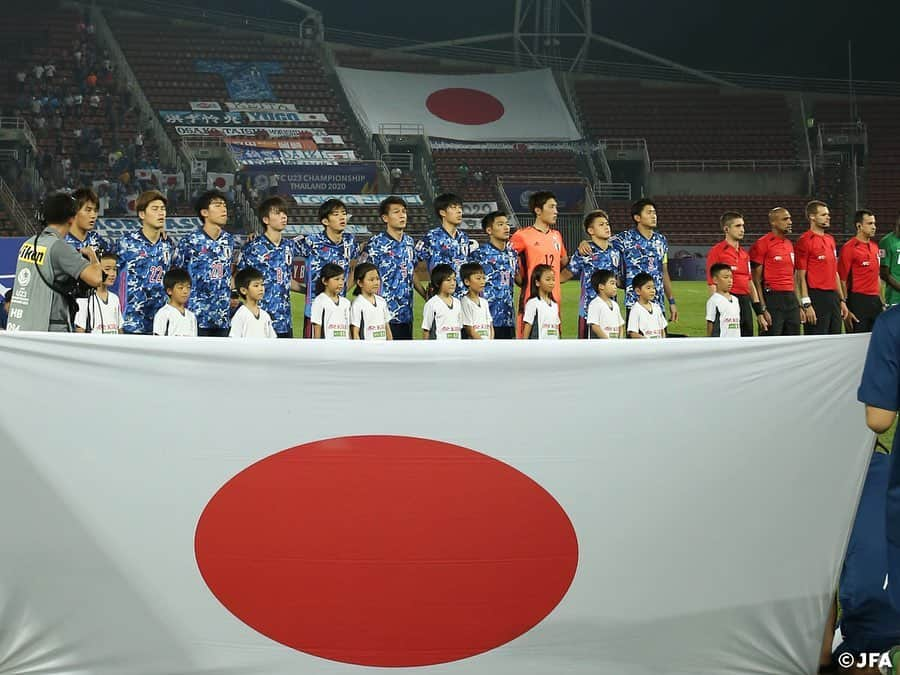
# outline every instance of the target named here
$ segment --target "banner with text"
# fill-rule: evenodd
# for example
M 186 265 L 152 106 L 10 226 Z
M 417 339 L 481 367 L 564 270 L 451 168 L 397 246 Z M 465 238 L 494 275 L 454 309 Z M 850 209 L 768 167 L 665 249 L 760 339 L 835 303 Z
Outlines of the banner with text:
M 244 124 L 245 120 L 242 112 L 206 110 L 208 111 L 187 111 L 159 110 L 159 116 L 165 124 L 180 125 L 239 125 Z
M 358 163 L 360 164 L 337 165 L 325 167 L 307 166 L 294 166 L 287 170 L 283 170 L 277 167 L 270 174 L 269 185 L 276 184 L 280 193 L 285 195 L 300 194 L 312 195 L 319 194 L 361 194 L 373 192 L 376 188 L 378 176 L 375 163 Z
M 228 144 L 229 150 L 237 163 L 244 167 L 274 167 L 290 165 L 335 165 L 342 161 L 351 161 L 356 159 L 355 153 L 351 151 L 305 150 L 271 150 L 232 144 Z
M 304 113 L 289 111 L 246 111 L 242 112 L 250 123 L 281 122 L 328 122 L 328 118 L 324 114 L 318 113 Z
M 289 111 L 297 111 L 295 104 L 291 103 L 267 102 L 254 102 L 244 101 L 242 102 L 226 102 L 225 105 L 228 110 L 248 112 L 253 111 L 274 111 L 278 112 Z
M 278 127 L 222 126 L 175 126 L 176 134 L 184 136 L 199 136 L 252 137 L 263 134 L 273 138 L 290 138 L 308 134 L 314 136 L 329 136 L 325 130 L 321 128 Z
M 497 202 L 493 201 L 483 201 L 479 202 L 463 202 L 463 220 L 460 226 L 462 229 L 476 230 L 481 230 L 481 221 L 484 216 L 498 210 Z
M 348 206 L 377 206 L 386 198 L 391 195 L 383 194 L 295 194 L 291 196 L 299 206 L 317 206 L 328 199 L 339 199 Z M 412 194 L 398 195 L 403 198 L 409 205 L 421 206 L 425 205 L 420 195 Z
M 274 101 L 276 98 L 267 76 L 283 73 L 283 69 L 280 63 L 264 61 L 230 61 L 197 59 L 195 63 L 196 72 L 207 73 L 214 73 L 220 75 L 224 81 L 230 97 L 235 101 Z
M 190 101 L 189 104 L 192 110 L 200 111 L 207 110 L 218 111 L 222 109 L 220 103 L 213 101 Z
M 530 196 L 535 192 L 547 190 L 554 193 L 557 199 L 559 211 L 569 213 L 584 213 L 585 186 L 577 183 L 551 183 L 543 182 L 536 184 L 511 182 L 503 181 L 503 188 L 507 195 L 510 203 L 517 213 L 522 212 L 529 213 L 528 203 Z
M 645 675 L 652 672 L 722 675 L 812 674 L 874 440 L 855 395 L 868 341 L 867 335 L 723 340 L 403 341 L 271 340 L 1 333 L 0 352 L 6 396 L 0 411 L 4 556 L 0 556 L 0 599 L 5 631 L 23 642 L 0 657 L 5 672 L 110 675 L 358 675 L 386 669 L 411 675 Z M 482 412 L 522 391 L 543 392 L 539 413 L 507 425 L 481 413 L 452 424 L 436 395 Z M 115 382 L 115 395 L 103 397 L 103 429 L 110 443 L 85 430 L 85 406 L 57 402 L 48 423 L 48 393 Z M 604 398 L 599 418 L 597 397 L 572 383 L 615 382 L 616 395 Z M 345 403 L 360 382 L 376 385 L 349 415 Z M 735 383 L 744 383 L 739 403 L 710 414 L 711 402 L 734 401 Z M 225 419 L 222 401 L 240 401 L 240 420 Z M 600 420 L 604 431 L 587 442 L 583 420 Z M 763 420 L 752 434 L 735 432 L 740 420 Z M 440 391 L 423 396 L 423 373 Z M 772 405 L 773 382 L 789 405 Z M 297 402 L 297 373 L 309 395 Z

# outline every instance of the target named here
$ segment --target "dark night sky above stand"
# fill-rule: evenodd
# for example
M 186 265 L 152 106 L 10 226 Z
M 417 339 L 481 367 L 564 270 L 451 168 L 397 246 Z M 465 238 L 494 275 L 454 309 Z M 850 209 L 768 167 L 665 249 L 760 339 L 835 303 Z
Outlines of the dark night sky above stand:
M 897 31 L 900 8 L 897 3 L 871 0 L 824 0 L 817 2 L 790 0 L 631 0 L 627 2 L 593 1 L 595 32 L 696 68 L 847 79 L 847 39 L 853 40 L 854 78 L 870 80 L 900 80 Z M 451 39 L 512 30 L 513 0 L 455 0 L 448 2 L 413 0 L 305 0 L 323 13 L 326 26 L 381 34 L 405 36 L 427 41 Z M 275 0 L 251 4 L 235 0 L 186 0 L 186 4 L 284 19 L 298 18 L 299 11 Z M 625 60 L 624 54 L 607 52 L 599 46 L 592 47 L 591 58 Z

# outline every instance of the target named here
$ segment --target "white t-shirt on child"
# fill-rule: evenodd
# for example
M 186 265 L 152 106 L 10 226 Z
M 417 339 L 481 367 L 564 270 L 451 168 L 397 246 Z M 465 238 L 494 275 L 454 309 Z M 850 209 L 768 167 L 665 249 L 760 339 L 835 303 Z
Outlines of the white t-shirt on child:
M 366 340 L 387 340 L 387 326 L 392 316 L 383 297 L 374 295 L 374 303 L 361 294 L 356 296 L 351 305 L 350 323 L 359 329 L 359 338 Z
M 325 339 L 349 339 L 349 334 L 351 306 L 350 301 L 345 297 L 339 295 L 337 303 L 323 291 L 313 301 L 310 314 L 312 323 L 321 326 L 321 337 Z
M 449 306 L 441 296 L 435 295 L 427 301 L 423 309 L 422 330 L 429 330 L 429 338 L 438 340 L 453 339 L 461 339 L 462 324 L 461 303 L 458 298 L 451 297 Z
M 659 306 L 651 303 L 651 310 L 649 311 L 637 302 L 632 307 L 629 316 L 627 331 L 641 334 L 648 339 L 659 339 L 665 337 L 664 332 L 668 322 Z
M 258 308 L 259 316 L 254 316 L 251 310 L 248 309 L 246 305 L 242 305 L 235 313 L 231 321 L 231 325 L 229 337 L 254 338 L 277 338 L 272 322 L 271 317 L 265 310 Z
M 460 299 L 463 326 L 471 326 L 480 339 L 490 339 L 492 322 L 492 318 L 487 300 L 479 297 L 477 303 L 471 299 L 467 294 Z
M 166 304 L 155 314 L 153 325 L 153 334 L 164 336 L 187 336 L 196 337 L 198 333 L 198 328 L 195 315 L 190 310 L 185 309 L 183 314 L 171 304 Z
M 529 339 L 559 339 L 560 320 L 559 316 L 558 305 L 554 300 L 548 302 L 538 297 L 533 297 L 525 304 L 523 322 L 531 325 L 531 333 L 525 337 Z
M 597 339 L 590 327 L 593 325 L 597 325 L 605 332 L 610 339 L 618 339 L 620 336 L 620 329 L 625 323 L 620 310 L 618 303 L 613 300 L 611 301 L 597 295 L 591 302 L 588 307 L 586 321 L 588 325 L 588 339 Z

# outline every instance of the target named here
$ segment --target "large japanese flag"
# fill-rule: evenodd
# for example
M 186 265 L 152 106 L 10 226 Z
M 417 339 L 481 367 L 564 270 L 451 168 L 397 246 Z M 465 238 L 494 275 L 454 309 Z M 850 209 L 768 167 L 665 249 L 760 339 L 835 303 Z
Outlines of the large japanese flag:
M 528 140 L 559 141 L 578 140 L 580 136 L 549 69 L 513 73 L 451 76 L 337 68 L 338 74 L 357 116 L 370 133 L 380 133 L 381 125 L 404 124 L 422 124 L 427 135 L 443 138 L 476 141 L 519 141 Z
M 803 675 L 812 671 L 873 440 L 854 397 L 867 337 L 593 342 L 357 343 L 0 334 L 5 396 L 0 421 L 0 672 L 96 675 L 361 675 L 376 667 L 406 667 L 410 673 L 509 675 L 690 673 Z

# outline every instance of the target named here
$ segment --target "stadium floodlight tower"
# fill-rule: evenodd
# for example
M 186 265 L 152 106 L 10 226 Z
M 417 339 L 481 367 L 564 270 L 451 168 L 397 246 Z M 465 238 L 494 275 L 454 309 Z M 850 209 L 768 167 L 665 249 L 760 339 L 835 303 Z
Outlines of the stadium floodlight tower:
M 300 24 L 300 33 L 301 37 L 311 37 L 318 39 L 324 35 L 324 31 L 323 20 L 321 12 L 310 6 L 297 0 L 280 0 L 284 3 L 302 11 L 305 15 Z
M 570 50 L 561 50 L 562 41 L 575 41 L 578 46 L 577 55 L 567 64 L 570 71 L 579 70 L 583 61 L 587 56 L 592 37 L 591 0 L 515 0 L 513 35 L 514 52 L 517 66 L 529 61 L 535 65 L 552 67 L 558 70 L 563 68 L 563 51 L 570 54 Z

